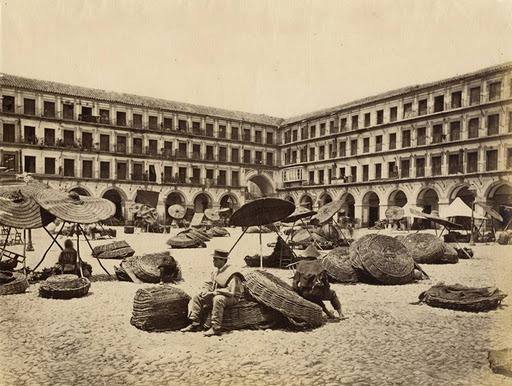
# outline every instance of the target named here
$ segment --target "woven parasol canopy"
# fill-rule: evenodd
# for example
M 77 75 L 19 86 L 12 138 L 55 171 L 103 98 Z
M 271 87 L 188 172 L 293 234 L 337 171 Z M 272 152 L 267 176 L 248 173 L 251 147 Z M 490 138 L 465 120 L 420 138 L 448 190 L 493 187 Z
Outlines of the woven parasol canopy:
M 237 226 L 256 226 L 270 224 L 288 217 L 293 212 L 295 208 L 294 204 L 286 200 L 275 198 L 260 198 L 246 204 L 233 213 L 230 219 L 230 224 Z
M 300 206 L 295 209 L 295 210 L 291 215 L 282 220 L 282 222 L 287 223 L 292 223 L 298 221 L 298 220 L 310 217 L 316 214 L 317 212 L 301 206 Z
M 220 216 L 218 211 L 215 209 L 208 208 L 210 209 L 205 209 L 204 214 L 207 219 L 211 221 L 218 221 L 220 220 Z
M 36 229 L 47 225 L 53 221 L 55 217 L 42 208 L 32 197 L 38 191 L 47 187 L 41 184 L 29 184 L 27 185 L 13 185 L 0 188 L 0 225 L 21 229 Z
M 53 189 L 45 189 L 37 192 L 34 196 L 34 198 L 40 206 L 55 216 L 63 220 L 71 223 L 88 224 L 96 223 L 107 219 L 113 216 L 116 211 L 116 206 L 110 201 L 106 199 L 86 196 L 81 196 L 74 192 L 68 193 L 63 192 Z
M 330 220 L 335 214 L 341 210 L 343 205 L 343 201 L 339 200 L 337 200 L 329 203 L 319 208 L 319 209 L 317 213 L 312 219 L 317 221 L 321 224 L 326 222 Z
M 402 220 L 405 214 L 405 210 L 401 207 L 395 206 L 391 206 L 386 209 L 385 214 L 386 218 L 389 220 Z
M 423 213 L 411 208 L 410 211 L 411 215 L 415 217 L 424 218 L 436 223 L 440 224 L 448 229 L 453 229 L 464 230 L 465 228 L 464 226 L 445 219 L 435 216 L 431 214 Z
M 482 208 L 488 216 L 500 222 L 502 222 L 503 221 L 503 217 L 495 210 L 490 206 L 485 203 L 477 201 L 476 204 Z
M 174 204 L 168 208 L 168 213 L 172 218 L 177 219 L 182 219 L 184 218 L 186 213 L 186 209 L 182 206 L 178 204 Z

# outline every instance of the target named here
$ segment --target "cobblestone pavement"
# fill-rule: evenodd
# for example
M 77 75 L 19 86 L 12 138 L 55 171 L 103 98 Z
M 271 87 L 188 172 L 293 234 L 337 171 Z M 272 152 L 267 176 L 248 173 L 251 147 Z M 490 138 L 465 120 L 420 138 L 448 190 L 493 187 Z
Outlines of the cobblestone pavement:
M 423 266 L 432 278 L 428 281 L 404 286 L 346 285 L 332 285 L 340 297 L 348 319 L 306 332 L 295 332 L 283 330 L 235 331 L 218 337 L 206 338 L 199 333 L 148 333 L 140 331 L 130 325 L 133 298 L 137 289 L 145 285 L 121 282 L 95 282 L 86 298 L 67 300 L 39 299 L 36 285 L 30 287 L 27 294 L 0 297 L 0 385 L 91 385 L 151 385 L 155 384 L 186 385 L 337 385 L 341 384 L 456 385 L 489 385 L 512 384 L 512 379 L 493 374 L 488 366 L 487 351 L 512 346 L 512 308 L 507 306 L 512 299 L 507 297 L 501 310 L 480 314 L 457 312 L 412 304 L 420 293 L 439 281 L 479 286 L 495 285 L 512 296 L 512 247 L 490 245 L 475 247 L 475 259 L 462 261 L 455 265 Z M 214 248 L 231 246 L 238 234 L 236 230 L 230 239 L 213 239 L 207 249 L 202 249 L 172 252 L 183 268 L 186 281 L 179 286 L 192 295 L 207 277 L 211 262 L 209 255 Z M 127 239 L 139 253 L 164 244 L 165 235 L 126 235 Z M 248 235 L 234 252 L 234 261 L 241 265 L 244 253 L 258 253 L 257 235 Z M 269 270 L 287 280 L 291 272 L 283 270 Z M 33 260 L 46 243 L 36 237 L 36 250 Z M 271 241 L 272 235 L 265 235 L 264 242 Z

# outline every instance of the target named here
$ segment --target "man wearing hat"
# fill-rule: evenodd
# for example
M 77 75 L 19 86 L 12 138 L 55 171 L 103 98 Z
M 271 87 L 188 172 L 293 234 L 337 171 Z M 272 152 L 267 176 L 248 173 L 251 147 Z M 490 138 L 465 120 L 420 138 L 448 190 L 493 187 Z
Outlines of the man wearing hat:
M 211 279 L 211 284 L 206 291 L 201 292 L 192 299 L 192 307 L 189 314 L 192 324 L 180 331 L 184 332 L 197 331 L 202 329 L 201 323 L 205 318 L 207 310 L 211 309 L 211 328 L 203 334 L 206 336 L 220 335 L 222 320 L 225 307 L 229 307 L 238 303 L 243 293 L 243 288 L 242 283 L 244 279 L 243 275 L 227 263 L 229 252 L 224 250 L 216 249 L 213 255 L 213 264 L 216 269 L 212 272 Z

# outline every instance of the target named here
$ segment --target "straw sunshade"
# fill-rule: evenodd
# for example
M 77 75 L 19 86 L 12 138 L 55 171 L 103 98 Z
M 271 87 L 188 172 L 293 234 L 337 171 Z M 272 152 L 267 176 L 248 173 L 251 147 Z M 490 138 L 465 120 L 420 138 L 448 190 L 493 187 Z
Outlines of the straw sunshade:
M 328 276 L 337 282 L 344 283 L 355 283 L 359 281 L 357 273 L 352 266 L 352 263 L 347 248 L 339 247 L 329 252 L 321 261 L 322 265 L 328 273 Z
M 0 284 L 0 295 L 7 295 L 24 293 L 29 286 L 29 284 L 25 275 L 17 272 L 13 272 L 12 275 L 14 278 L 14 280 L 4 284 Z
M 116 206 L 110 201 L 106 199 L 86 196 L 80 196 L 74 192 L 70 193 L 66 193 L 52 189 L 45 189 L 37 192 L 34 197 L 38 204 L 58 218 L 71 223 L 88 224 L 95 223 L 106 220 L 114 215 L 116 211 Z
M 245 274 L 245 286 L 252 296 L 259 302 L 281 313 L 294 324 L 306 327 L 318 327 L 323 324 L 322 311 L 321 307 L 311 302 L 306 300 L 299 295 L 287 284 L 273 275 L 267 272 L 257 270 Z
M 211 221 L 218 221 L 220 220 L 220 216 L 217 210 L 215 209 L 207 208 L 209 209 L 205 209 L 204 214 L 207 219 Z
M 463 311 L 476 312 L 483 312 L 495 309 L 501 304 L 501 302 L 507 295 L 498 289 L 493 287 L 476 288 L 464 286 L 459 284 L 451 285 L 446 285 L 443 283 L 439 283 L 419 295 L 419 300 L 433 307 L 445 308 Z
M 285 223 L 292 223 L 298 221 L 298 220 L 310 217 L 316 214 L 317 212 L 301 206 L 298 206 L 292 214 L 281 221 Z
M 485 212 L 487 215 L 496 220 L 500 222 L 504 221 L 503 220 L 503 217 L 495 210 L 490 206 L 485 203 L 477 201 L 476 204 L 480 206 Z
M 165 260 L 171 257 L 169 251 L 147 254 L 140 256 L 134 256 L 127 258 L 122 265 L 131 269 L 138 279 L 144 282 L 151 283 L 158 283 L 160 280 L 160 271 L 159 267 Z M 181 280 L 181 269 L 177 263 L 177 269 L 179 273 L 177 280 Z
M 336 227 L 332 224 L 325 224 L 319 229 L 318 233 L 327 239 L 334 240 L 339 240 L 340 238 L 340 233 Z
M 87 278 L 69 274 L 64 274 L 62 275 L 57 275 L 49 277 L 48 279 L 41 283 L 39 290 L 39 295 L 44 298 L 65 299 L 77 298 L 85 296 L 88 292 L 91 284 Z
M 168 214 L 174 219 L 182 219 L 184 218 L 186 213 L 186 209 L 182 206 L 178 204 L 173 204 L 175 205 L 171 205 L 168 209 Z
M 407 235 L 402 241 L 409 253 L 416 263 L 433 264 L 440 263 L 445 253 L 445 243 L 439 238 L 434 235 L 426 233 L 416 233 Z
M 385 214 L 386 218 L 389 220 L 402 220 L 405 215 L 405 210 L 401 207 L 395 206 L 391 206 L 386 209 Z
M 274 198 L 261 198 L 250 202 L 244 205 L 232 214 L 230 218 L 230 224 L 237 226 L 256 226 L 270 224 L 281 220 L 292 214 L 295 208 L 294 204 L 286 200 Z
M 188 311 L 188 304 L 190 300 L 190 296 L 180 289 L 169 285 L 146 288 L 137 290 L 134 299 L 132 316 L 130 322 L 134 327 L 146 331 L 162 331 L 177 330 L 182 328 L 189 324 L 187 315 Z
M 404 284 L 413 281 L 414 262 L 407 249 L 402 243 L 393 237 L 376 234 L 372 234 L 354 243 L 350 247 L 351 260 L 355 263 L 355 268 L 363 268 L 365 273 L 369 274 L 380 283 L 387 284 Z
M 55 217 L 42 208 L 32 197 L 40 190 L 45 189 L 45 185 L 37 184 L 30 184 L 28 185 L 14 185 L 0 188 L 0 225 L 21 229 L 36 229 L 47 225 L 54 221 Z
M 317 214 L 311 219 L 317 221 L 321 224 L 322 224 L 328 221 L 337 213 L 342 209 L 343 205 L 343 201 L 339 200 L 337 200 L 329 203 L 319 208 Z

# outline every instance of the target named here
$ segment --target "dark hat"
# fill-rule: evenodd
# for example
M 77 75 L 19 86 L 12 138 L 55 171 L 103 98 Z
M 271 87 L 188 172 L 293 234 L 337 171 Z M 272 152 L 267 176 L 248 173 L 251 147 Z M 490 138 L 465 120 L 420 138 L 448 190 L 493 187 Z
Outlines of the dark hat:
M 213 258 L 215 258 L 227 260 L 228 258 L 229 252 L 225 250 L 217 249 L 215 249 L 213 254 Z

